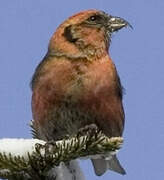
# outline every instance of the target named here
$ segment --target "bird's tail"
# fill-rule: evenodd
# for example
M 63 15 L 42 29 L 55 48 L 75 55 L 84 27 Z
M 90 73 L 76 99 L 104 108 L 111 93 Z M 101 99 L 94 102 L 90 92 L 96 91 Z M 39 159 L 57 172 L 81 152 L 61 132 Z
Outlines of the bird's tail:
M 122 174 L 122 175 L 126 174 L 125 170 L 124 169 L 121 165 L 119 161 L 116 156 L 117 155 L 113 155 L 110 160 L 102 159 L 92 159 L 92 163 L 95 171 L 95 173 L 97 176 L 101 176 L 102 175 L 109 169 L 118 173 Z

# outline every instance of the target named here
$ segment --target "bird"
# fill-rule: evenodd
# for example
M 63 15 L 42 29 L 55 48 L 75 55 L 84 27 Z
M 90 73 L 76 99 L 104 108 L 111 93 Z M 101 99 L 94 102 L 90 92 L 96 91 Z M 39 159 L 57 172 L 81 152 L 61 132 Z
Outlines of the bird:
M 47 53 L 36 69 L 31 80 L 32 98 L 32 113 L 34 121 L 33 124 L 35 130 L 38 138 L 47 141 L 53 141 L 61 140 L 69 136 L 73 136 L 77 134 L 79 130 L 93 124 L 97 126 L 108 138 L 122 136 L 125 118 L 122 100 L 123 96 L 123 88 L 115 65 L 110 56 L 109 49 L 111 42 L 111 38 L 113 33 L 118 31 L 124 27 L 132 26 L 125 19 L 115 16 L 110 15 L 100 10 L 92 9 L 90 10 L 84 10 L 68 18 L 58 27 L 50 40 Z M 100 158 L 91 160 L 94 168 L 95 174 L 99 176 L 103 175 L 108 169 L 116 172 L 122 174 L 126 173 L 115 154 L 111 159 Z

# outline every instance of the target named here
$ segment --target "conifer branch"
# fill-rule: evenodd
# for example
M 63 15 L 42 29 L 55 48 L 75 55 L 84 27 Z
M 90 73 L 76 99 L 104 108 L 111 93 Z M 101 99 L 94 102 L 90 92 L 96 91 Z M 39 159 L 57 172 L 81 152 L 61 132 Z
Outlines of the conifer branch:
M 45 143 L 47 142 L 38 141 L 42 143 L 35 143 L 35 145 L 31 146 L 31 149 L 35 149 L 23 155 L 15 155 L 11 151 L 10 153 L 0 149 L 0 177 L 2 178 L 16 180 L 33 180 L 31 179 L 40 180 L 46 180 L 50 179 L 52 180 L 56 178 L 48 178 L 48 174 L 54 167 L 59 166 L 63 161 L 67 165 L 72 160 L 79 158 L 87 158 L 92 157 L 93 159 L 95 155 L 103 156 L 112 154 L 116 153 L 121 146 L 123 142 L 123 138 L 117 137 L 109 138 L 103 135 L 100 131 L 95 130 L 91 129 L 93 130 L 88 131 L 85 136 L 77 135 L 74 137 L 60 141 L 55 142 L 51 142 Z M 0 141 L 0 147 L 1 145 L 1 139 Z

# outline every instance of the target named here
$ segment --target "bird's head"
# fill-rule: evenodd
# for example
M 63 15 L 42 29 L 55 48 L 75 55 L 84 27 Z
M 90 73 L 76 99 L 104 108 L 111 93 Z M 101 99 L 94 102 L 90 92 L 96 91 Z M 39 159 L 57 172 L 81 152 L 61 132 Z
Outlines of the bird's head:
M 109 15 L 102 11 L 94 10 L 86 10 L 88 11 L 83 11 L 70 17 L 59 26 L 50 41 L 49 48 L 49 52 L 51 53 L 55 53 L 61 55 L 66 55 L 72 57 L 81 57 L 94 58 L 92 57 L 97 56 L 99 57 L 108 52 L 111 36 L 112 33 L 119 30 L 124 27 L 130 26 L 131 27 L 129 23 L 125 20 L 119 17 L 117 17 Z

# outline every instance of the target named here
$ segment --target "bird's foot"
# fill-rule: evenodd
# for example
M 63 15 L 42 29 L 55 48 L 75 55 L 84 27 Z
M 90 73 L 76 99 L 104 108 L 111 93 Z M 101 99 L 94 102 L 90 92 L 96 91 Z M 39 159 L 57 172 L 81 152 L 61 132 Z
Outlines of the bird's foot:
M 89 133 L 89 134 L 94 133 L 96 133 L 98 130 L 98 126 L 97 128 L 96 124 L 89 124 L 91 125 L 87 125 L 84 127 L 79 129 L 78 132 L 78 136 L 83 136 Z

